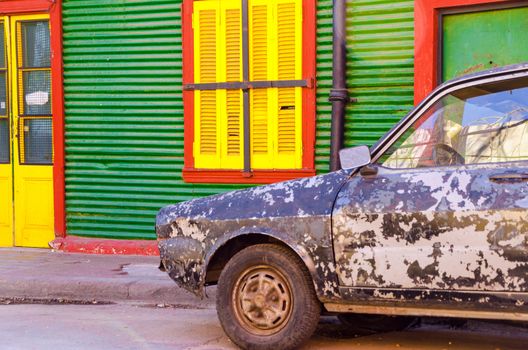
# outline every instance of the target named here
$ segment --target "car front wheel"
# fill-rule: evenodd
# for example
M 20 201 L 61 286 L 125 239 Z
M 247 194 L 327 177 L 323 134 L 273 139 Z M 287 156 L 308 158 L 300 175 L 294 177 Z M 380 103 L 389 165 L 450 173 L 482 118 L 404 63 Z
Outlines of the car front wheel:
M 235 255 L 226 265 L 219 278 L 217 296 L 217 313 L 224 331 L 234 343 L 244 349 L 294 349 L 303 343 L 311 336 L 318 324 L 321 308 L 314 291 L 310 275 L 302 261 L 291 251 L 281 246 L 270 244 L 261 244 L 246 248 Z

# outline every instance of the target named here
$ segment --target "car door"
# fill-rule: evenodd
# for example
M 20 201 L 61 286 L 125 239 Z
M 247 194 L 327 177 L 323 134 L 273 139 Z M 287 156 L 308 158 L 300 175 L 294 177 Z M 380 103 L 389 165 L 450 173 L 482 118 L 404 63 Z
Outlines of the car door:
M 528 292 L 528 79 L 524 77 L 499 81 L 466 87 L 445 95 L 407 127 L 402 134 L 389 141 L 393 145 L 364 171 L 353 176 L 338 195 L 333 214 L 334 245 L 339 282 L 342 287 L 372 289 L 379 296 L 395 297 L 389 290 L 470 291 L 501 292 Z

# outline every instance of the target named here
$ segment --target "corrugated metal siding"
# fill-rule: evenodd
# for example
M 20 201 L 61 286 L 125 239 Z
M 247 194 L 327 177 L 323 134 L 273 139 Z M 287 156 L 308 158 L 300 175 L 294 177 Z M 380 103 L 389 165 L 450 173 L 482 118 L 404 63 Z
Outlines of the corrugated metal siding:
M 329 172 L 330 137 L 331 135 L 331 105 L 328 100 L 331 87 L 332 87 L 332 63 L 333 31 L 332 0 L 318 0 L 317 5 L 317 107 L 316 154 L 316 168 L 319 173 Z
M 348 50 L 347 83 L 353 97 L 357 98 L 358 102 L 349 106 L 347 110 L 345 145 L 352 146 L 364 144 L 371 145 L 409 111 L 413 107 L 414 55 L 414 1 L 374 0 L 348 0 L 347 5 L 347 46 Z
M 68 234 L 96 237 L 131 238 L 154 238 L 154 220 L 157 210 L 164 205 L 234 189 L 238 186 L 210 186 L 185 184 L 181 177 L 183 162 L 183 107 L 182 98 L 181 1 L 167 0 L 64 0 L 63 5 L 64 37 L 64 57 L 66 133 L 66 202 Z
M 66 200 L 68 234 L 96 237 L 131 238 L 154 238 L 153 226 L 156 211 L 163 205 L 243 187 L 219 185 L 193 185 L 184 183 L 181 177 L 183 165 L 183 108 L 181 88 L 181 1 L 167 0 L 130 0 L 122 3 L 112 0 L 65 0 L 63 4 L 66 129 Z M 371 143 L 412 107 L 413 33 L 412 1 L 386 1 L 364 0 L 349 2 L 349 87 L 360 102 L 348 108 L 346 145 Z M 317 34 L 317 126 L 316 165 L 318 172 L 328 172 L 331 116 L 331 107 L 328 98 L 332 82 L 332 0 L 319 0 L 318 5 Z

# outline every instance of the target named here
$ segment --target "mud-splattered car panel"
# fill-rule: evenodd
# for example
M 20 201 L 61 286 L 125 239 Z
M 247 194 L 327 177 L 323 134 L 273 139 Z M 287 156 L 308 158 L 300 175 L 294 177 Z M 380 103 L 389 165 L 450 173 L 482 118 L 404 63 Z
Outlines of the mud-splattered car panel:
M 157 232 L 160 239 L 160 250 L 162 262 L 170 276 L 181 286 L 199 295 L 203 295 L 206 267 L 216 251 L 233 238 L 250 234 L 259 234 L 273 237 L 285 243 L 301 257 L 309 268 L 321 298 L 334 299 L 338 296 L 338 287 L 335 272 L 330 224 L 332 207 L 338 192 L 349 176 L 349 172 L 341 171 L 324 175 L 253 188 L 195 200 L 167 207 L 161 210 L 157 217 Z M 183 259 L 179 256 L 188 257 L 191 247 L 193 259 Z M 189 243 L 190 238 L 194 243 Z
M 360 175 L 358 169 L 350 169 L 306 179 L 301 179 L 198 199 L 164 208 L 158 213 L 156 225 L 162 264 L 173 279 L 181 286 L 203 297 L 209 265 L 219 251 L 233 239 L 255 234 L 272 238 L 288 246 L 299 255 L 310 271 L 318 297 L 324 303 L 426 306 L 451 308 L 464 307 L 476 310 L 510 310 L 528 314 L 528 183 L 524 180 L 528 171 L 528 160 L 520 153 L 516 160 L 478 164 L 450 164 L 446 166 L 426 162 L 401 169 L 392 168 L 379 161 L 388 148 L 442 96 L 461 87 L 497 80 L 501 82 L 528 75 L 528 65 L 517 65 L 448 82 L 411 113 L 372 148 L 373 163 L 368 175 Z M 439 151 L 424 148 L 422 153 L 437 155 Z M 448 156 L 456 160 L 450 150 Z
M 466 167 L 463 171 L 459 169 L 447 168 L 434 172 L 423 170 L 413 172 L 387 169 L 382 168 L 375 178 L 354 177 L 341 191 L 337 200 L 334 215 L 334 243 L 340 284 L 344 286 L 392 288 L 420 288 L 444 290 L 462 290 L 528 292 L 528 185 L 524 183 L 498 184 L 490 181 L 489 176 L 505 171 L 500 165 Z M 528 165 L 519 164 L 510 173 L 528 172 Z

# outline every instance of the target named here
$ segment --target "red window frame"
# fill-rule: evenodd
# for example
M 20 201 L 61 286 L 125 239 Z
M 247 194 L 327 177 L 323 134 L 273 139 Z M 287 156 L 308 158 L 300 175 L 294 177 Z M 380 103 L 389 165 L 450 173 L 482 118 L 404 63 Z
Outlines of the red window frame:
M 54 189 L 54 227 L 55 235 L 59 237 L 66 237 L 65 198 L 64 161 L 64 118 L 63 85 L 62 44 L 62 0 L 5 0 L 0 2 L 0 13 L 4 15 L 10 15 L 34 13 L 48 13 L 50 17 L 51 70 L 52 80 L 52 100 L 54 163 L 53 167 Z
M 252 184 L 265 184 L 302 177 L 312 176 L 316 174 L 314 161 L 315 151 L 316 103 L 316 90 L 315 86 L 316 68 L 316 0 L 303 0 L 303 79 L 312 82 L 311 86 L 303 89 L 303 152 L 302 169 L 288 170 L 253 170 L 249 174 L 239 170 L 225 170 L 195 169 L 194 164 L 193 144 L 194 140 L 194 91 L 183 91 L 184 109 L 184 164 L 183 175 L 184 181 L 191 183 L 229 183 Z M 194 84 L 194 34 L 192 26 L 193 4 L 195 0 L 183 0 L 182 8 L 183 52 L 183 84 Z
M 440 69 L 439 54 L 440 46 L 439 42 L 440 38 L 439 32 L 441 23 L 439 23 L 440 11 L 447 9 L 461 8 L 472 6 L 492 4 L 506 4 L 518 2 L 519 1 L 501 0 L 415 0 L 415 46 L 414 91 L 414 100 L 416 105 L 420 102 L 439 84 L 438 77 L 438 69 Z

